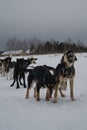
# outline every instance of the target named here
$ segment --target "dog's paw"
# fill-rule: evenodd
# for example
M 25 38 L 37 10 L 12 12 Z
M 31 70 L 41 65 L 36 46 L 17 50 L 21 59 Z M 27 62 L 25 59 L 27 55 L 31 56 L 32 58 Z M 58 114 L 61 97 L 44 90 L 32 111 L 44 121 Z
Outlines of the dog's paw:
M 63 94 L 61 94 L 61 97 L 65 97 L 65 95 Z
M 45 98 L 47 102 L 48 101 L 51 100 L 49 98 Z
M 76 99 L 74 98 L 72 98 L 71 101 L 76 101 Z
M 27 99 L 30 97 L 28 96 L 24 97 Z
M 40 98 L 36 98 L 36 101 L 40 101 Z
M 57 103 L 58 102 L 56 98 L 54 98 L 52 102 L 55 103 Z
M 16 89 L 19 89 L 21 87 L 17 86 Z

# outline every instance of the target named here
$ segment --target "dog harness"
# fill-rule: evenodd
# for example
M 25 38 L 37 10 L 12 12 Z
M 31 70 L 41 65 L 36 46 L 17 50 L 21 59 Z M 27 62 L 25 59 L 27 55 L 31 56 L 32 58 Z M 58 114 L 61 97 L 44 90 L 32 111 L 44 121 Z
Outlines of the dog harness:
M 74 73 L 75 72 L 73 64 L 71 67 L 66 67 L 68 66 L 63 65 L 62 72 L 63 70 L 63 76 L 68 78 L 72 78 L 72 77 Z

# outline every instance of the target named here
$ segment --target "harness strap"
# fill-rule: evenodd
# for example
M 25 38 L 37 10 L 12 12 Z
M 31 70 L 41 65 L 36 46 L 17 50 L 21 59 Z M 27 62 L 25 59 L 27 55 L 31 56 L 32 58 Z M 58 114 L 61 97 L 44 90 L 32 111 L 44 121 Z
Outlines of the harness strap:
M 74 73 L 74 69 L 73 65 L 70 67 L 68 67 L 64 65 L 63 66 L 62 68 L 63 76 L 68 78 L 72 78 L 72 77 Z

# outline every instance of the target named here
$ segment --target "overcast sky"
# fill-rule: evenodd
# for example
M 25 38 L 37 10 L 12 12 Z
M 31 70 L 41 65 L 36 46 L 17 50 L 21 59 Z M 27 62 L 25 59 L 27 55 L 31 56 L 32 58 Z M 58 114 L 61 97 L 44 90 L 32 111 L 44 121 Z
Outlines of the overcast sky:
M 32 37 L 36 37 L 39 39 L 45 40 L 49 40 L 52 38 L 56 40 L 63 41 L 70 37 L 73 41 L 77 41 L 80 40 L 87 44 L 87 0 L 0 0 L 0 50 L 3 49 L 5 44 L 8 39 L 14 37 L 12 36 L 16 36 L 19 40 L 26 38 L 24 39 L 31 39 Z

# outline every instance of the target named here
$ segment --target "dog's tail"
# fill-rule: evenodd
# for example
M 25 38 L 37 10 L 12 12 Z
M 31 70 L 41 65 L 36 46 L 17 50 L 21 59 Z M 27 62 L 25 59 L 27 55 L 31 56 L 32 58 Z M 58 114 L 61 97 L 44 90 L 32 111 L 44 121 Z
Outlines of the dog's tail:
M 55 71 L 55 68 L 50 66 L 44 65 L 44 67 L 45 67 L 49 70 Z

